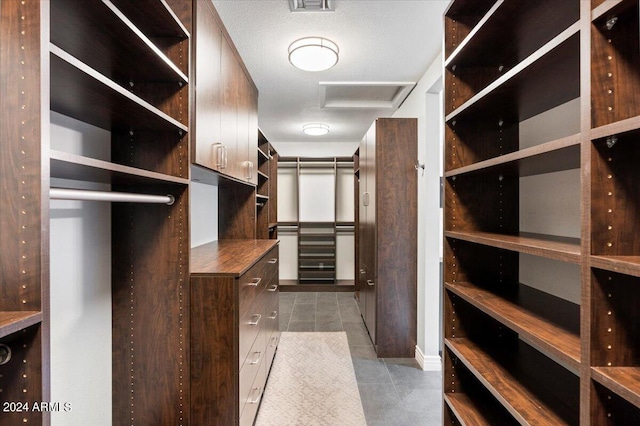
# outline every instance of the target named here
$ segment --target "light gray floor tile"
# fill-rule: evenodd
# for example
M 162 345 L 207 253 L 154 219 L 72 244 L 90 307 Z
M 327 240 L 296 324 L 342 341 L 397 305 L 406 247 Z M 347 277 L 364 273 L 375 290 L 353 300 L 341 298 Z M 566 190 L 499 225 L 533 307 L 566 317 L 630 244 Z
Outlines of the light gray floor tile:
M 339 321 L 323 321 L 317 320 L 316 322 L 315 331 L 324 332 L 332 332 L 343 331 L 342 327 L 342 323 L 338 320 Z
M 350 346 L 350 350 L 352 358 L 374 360 L 378 358 L 371 344 L 368 345 L 360 346 Z
M 421 412 L 406 412 L 405 414 L 409 425 L 414 426 L 438 426 L 442 425 L 442 410 L 439 411 Z
M 315 292 L 298 292 L 296 298 L 295 303 L 298 304 L 302 303 L 305 304 L 309 303 L 313 303 L 315 304 L 317 300 L 317 296 Z
M 316 321 L 321 322 L 329 322 L 334 321 L 341 322 L 340 314 L 336 311 L 332 311 L 330 310 L 317 308 L 316 313 Z
M 317 302 L 324 301 L 333 301 L 337 302 L 337 294 L 334 292 L 318 292 L 317 294 L 316 292 Z
M 279 292 L 279 297 L 280 301 L 295 301 L 297 293 L 293 292 Z
M 393 381 L 397 385 L 405 385 L 425 387 L 429 387 L 433 389 L 440 389 L 442 384 L 441 376 L 439 372 L 423 371 L 415 363 L 406 364 L 386 362 L 385 360 L 388 369 Z
M 392 384 L 391 378 L 383 361 L 375 359 L 362 359 L 352 358 L 354 368 L 358 384 Z M 396 393 L 394 388 L 394 394 Z
M 363 346 L 371 344 L 371 340 L 369 336 L 363 323 L 351 322 L 343 322 L 343 328 L 347 335 L 349 346 Z
M 398 406 L 400 402 L 395 392 L 393 385 L 389 384 L 359 384 L 359 389 L 367 424 L 373 424 L 396 425 L 407 425 L 406 413 Z
M 405 411 L 412 412 L 417 412 L 442 411 L 442 391 L 439 389 L 434 389 L 430 387 L 419 387 L 403 385 L 396 385 L 396 390 L 401 401 L 400 405 Z
M 311 332 L 315 331 L 315 321 L 292 321 L 289 323 L 288 330 L 286 331 L 301 332 Z
M 354 322 L 361 321 L 361 315 L 359 310 L 357 306 L 353 303 L 341 303 L 340 306 L 340 314 L 343 321 Z
M 293 308 L 293 311 L 291 315 L 291 321 L 315 321 L 315 317 L 316 305 L 308 303 L 306 304 L 300 304 L 296 303 Z

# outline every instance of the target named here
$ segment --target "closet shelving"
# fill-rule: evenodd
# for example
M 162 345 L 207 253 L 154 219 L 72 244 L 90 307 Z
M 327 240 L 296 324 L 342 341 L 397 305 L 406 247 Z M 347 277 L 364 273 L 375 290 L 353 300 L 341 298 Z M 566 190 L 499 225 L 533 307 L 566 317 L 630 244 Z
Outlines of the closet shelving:
M 491 411 L 521 423 L 574 424 L 579 421 L 581 350 L 578 305 L 519 283 L 519 253 L 579 264 L 582 258 L 580 239 L 556 235 L 545 235 L 521 231 L 519 220 L 520 178 L 580 168 L 581 135 L 570 132 L 557 139 L 530 147 L 520 146 L 519 129 L 521 122 L 579 97 L 580 44 L 579 2 L 509 2 L 497 1 L 480 8 L 485 14 L 467 13 L 456 3 L 447 11 L 445 45 L 451 46 L 445 60 L 446 85 L 445 222 L 445 420 L 466 424 L 477 416 L 496 416 L 485 412 L 487 392 L 493 396 Z M 472 27 L 458 31 L 459 16 L 476 16 Z M 488 391 L 478 393 L 478 383 Z
M 258 182 L 256 188 L 256 222 L 257 230 L 256 234 L 258 239 L 264 239 L 277 238 L 277 169 L 278 155 L 260 129 L 258 135 L 258 146 L 257 151 L 258 165 L 257 172 Z
M 640 299 L 640 240 L 637 235 L 640 200 L 637 165 L 640 160 L 640 41 L 637 0 L 536 2 L 500 1 L 453 1 L 445 15 L 445 166 L 444 379 L 445 424 L 632 424 L 640 422 L 640 327 L 636 317 Z M 538 177 L 552 178 L 554 173 L 580 169 L 580 238 L 523 232 L 520 218 L 521 200 L 527 197 L 521 178 Z M 581 266 L 581 290 L 580 305 L 518 282 L 523 254 Z M 522 138 L 522 122 L 573 100 L 580 103 L 580 130 L 567 123 L 558 138 L 529 146 Z

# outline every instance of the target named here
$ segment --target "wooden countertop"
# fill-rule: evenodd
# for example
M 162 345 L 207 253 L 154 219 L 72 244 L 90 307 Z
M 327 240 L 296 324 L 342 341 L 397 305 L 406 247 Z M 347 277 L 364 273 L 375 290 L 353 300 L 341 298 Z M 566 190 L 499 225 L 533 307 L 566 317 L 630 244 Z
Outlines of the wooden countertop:
M 258 261 L 261 257 L 278 244 L 279 241 L 274 239 L 264 239 L 262 240 L 220 240 L 205 244 L 191 249 L 190 262 L 190 266 L 191 274 L 212 274 L 236 276 L 240 276 Z

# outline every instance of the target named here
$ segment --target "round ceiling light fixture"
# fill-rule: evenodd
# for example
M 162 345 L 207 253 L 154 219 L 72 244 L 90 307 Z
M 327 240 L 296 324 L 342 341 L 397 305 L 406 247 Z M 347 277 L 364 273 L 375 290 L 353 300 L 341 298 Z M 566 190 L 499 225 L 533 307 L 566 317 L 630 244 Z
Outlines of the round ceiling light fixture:
M 311 123 L 303 125 L 303 132 L 308 135 L 315 136 L 320 136 L 329 133 L 329 127 L 327 124 L 319 123 Z
M 290 63 L 301 70 L 316 72 L 326 70 L 332 67 L 338 62 L 339 56 L 338 57 L 339 50 L 337 45 L 333 42 L 327 39 L 320 37 L 306 37 L 295 41 L 289 46 L 288 55 Z

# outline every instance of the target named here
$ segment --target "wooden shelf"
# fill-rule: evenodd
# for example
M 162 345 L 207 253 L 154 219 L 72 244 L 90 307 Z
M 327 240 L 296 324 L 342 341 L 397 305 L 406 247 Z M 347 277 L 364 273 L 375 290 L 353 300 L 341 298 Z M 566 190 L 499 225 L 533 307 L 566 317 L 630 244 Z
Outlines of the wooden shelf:
M 623 11 L 633 6 L 634 1 L 626 0 L 603 0 L 603 2 L 592 10 L 591 17 L 592 21 L 595 21 L 599 19 L 604 16 L 614 15 Z
M 131 93 L 53 44 L 50 46 L 51 82 L 51 109 L 62 114 L 108 130 L 116 129 L 129 131 L 131 129 L 158 130 L 188 132 L 187 127 L 142 99 Z
M 39 311 L 0 311 L 0 338 L 2 338 L 31 326 L 42 322 L 43 314 Z
M 453 65 L 464 66 L 488 67 L 501 65 L 509 69 L 516 63 L 525 59 L 536 50 L 551 40 L 559 33 L 579 20 L 579 2 L 559 2 L 555 0 L 549 0 L 532 2 L 527 0 L 513 1 L 498 0 L 493 6 L 453 53 L 446 59 L 445 66 L 449 68 Z M 545 22 L 545 26 L 540 26 L 538 22 Z M 518 15 L 521 19 L 512 19 Z
M 166 183 L 181 184 L 188 185 L 189 179 L 172 176 L 127 166 L 120 165 L 109 162 L 63 152 L 51 150 L 50 157 L 51 177 L 91 182 L 114 184 L 149 184 Z
M 640 134 L 640 116 L 636 116 L 630 118 L 595 128 L 590 131 L 590 138 L 593 140 L 615 135 L 626 134 Z
M 265 181 L 269 179 L 269 176 L 266 174 L 260 171 L 257 171 L 257 174 L 259 178 L 265 180 Z
M 112 3 L 138 27 L 143 33 L 149 37 L 163 37 L 188 38 L 190 33 L 188 31 L 174 13 L 168 6 L 165 0 L 138 0 L 134 1 L 126 0 L 111 0 Z M 154 10 L 153 14 L 149 13 L 149 10 Z
M 122 84 L 130 82 L 175 82 L 188 83 L 188 77 L 139 29 L 110 1 L 92 0 L 57 0 L 51 3 L 51 42 L 108 78 Z M 157 16 L 148 11 L 152 9 L 166 12 L 166 6 L 162 6 L 160 2 L 145 0 L 148 5 L 147 16 Z M 137 9 L 143 5 L 138 4 L 127 9 Z M 121 1 L 120 4 L 134 3 Z M 87 44 L 85 40 L 92 40 Z
M 454 120 L 471 119 L 492 120 L 521 121 L 568 101 L 579 97 L 579 80 L 574 77 L 579 74 L 579 23 L 575 23 L 552 40 L 474 96 L 445 117 L 445 121 L 450 123 Z
M 488 426 L 518 424 L 513 418 L 497 410 L 491 410 L 487 404 L 479 404 L 467 395 L 463 393 L 446 393 L 444 396 L 444 401 L 454 414 L 462 426 Z
M 454 169 L 445 173 L 446 178 L 468 173 L 488 172 L 521 177 L 580 168 L 580 146 L 581 140 L 580 135 L 574 135 L 549 142 L 470 165 Z
M 504 367 L 478 346 L 466 338 L 445 339 L 445 344 L 469 370 L 504 406 L 521 424 L 535 424 L 564 425 L 569 423 L 550 408 L 536 395 L 530 391 L 512 374 L 510 370 Z M 530 369 L 532 374 L 535 374 L 534 365 L 523 365 L 522 368 Z M 547 383 L 548 386 L 554 386 L 554 383 Z M 541 371 L 540 381 L 543 375 Z
M 256 198 L 259 200 L 261 200 L 265 201 L 269 200 L 269 196 L 260 194 L 256 194 Z
M 629 275 L 640 277 L 640 256 L 591 256 L 591 266 L 597 268 Z
M 268 161 L 270 158 L 262 149 L 258 148 L 257 149 L 259 160 L 261 160 Z
M 563 328 L 561 324 L 554 323 L 529 307 L 539 310 L 552 310 L 556 313 L 570 313 L 579 321 L 579 307 L 543 292 L 521 285 L 517 294 L 509 298 L 505 298 L 470 283 L 445 283 L 445 288 L 454 293 L 469 303 L 516 332 L 526 341 L 543 353 L 575 374 L 579 374 L 580 360 L 580 348 L 579 325 L 575 334 L 566 330 L 570 327 Z
M 606 387 L 638 408 L 640 408 L 640 367 L 591 367 L 592 378 L 599 383 Z
M 518 235 L 508 235 L 475 231 L 445 231 L 443 235 L 447 238 L 458 239 L 471 242 L 504 249 L 562 261 L 572 263 L 579 264 L 581 260 L 580 247 L 580 243 L 579 239 L 538 234 L 526 233 L 521 233 Z

